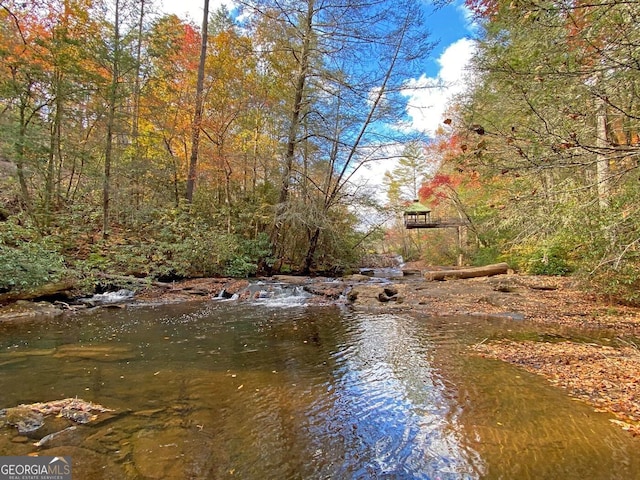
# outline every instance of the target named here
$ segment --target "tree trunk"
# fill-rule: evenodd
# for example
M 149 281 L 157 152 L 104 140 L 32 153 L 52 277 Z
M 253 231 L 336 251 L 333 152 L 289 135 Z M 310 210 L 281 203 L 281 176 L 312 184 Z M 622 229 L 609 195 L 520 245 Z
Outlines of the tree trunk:
M 605 99 L 597 97 L 596 124 L 596 145 L 597 149 L 596 162 L 596 174 L 598 201 L 601 210 L 605 210 L 609 207 L 610 185 L 610 178 L 609 157 L 606 150 L 609 146 L 607 138 L 607 120 Z
M 458 256 L 457 261 L 457 266 L 461 267 L 463 264 L 463 227 L 458 225 L 457 229 L 457 233 L 456 237 L 457 241 Z
M 133 95 L 133 108 L 132 129 L 131 133 L 134 144 L 137 149 L 138 143 L 140 108 L 141 84 L 141 65 L 144 21 L 145 11 L 145 0 L 139 1 L 140 7 L 140 11 L 137 34 L 136 57 L 135 73 Z
M 440 281 L 450 279 L 463 279 L 504 274 L 508 273 L 508 264 L 504 263 L 499 263 L 485 266 L 461 269 L 454 269 L 438 271 L 430 271 L 425 273 L 425 279 L 430 280 L 438 280 Z
M 204 0 L 204 6 L 202 26 L 201 50 L 198 71 L 196 91 L 196 102 L 194 116 L 192 126 L 192 140 L 191 151 L 185 197 L 188 202 L 192 204 L 197 172 L 197 168 L 200 132 L 201 128 L 203 104 L 204 76 L 208 38 L 208 28 L 209 0 Z
M 318 243 L 321 231 L 318 227 L 313 232 L 313 233 L 309 238 L 309 244 L 306 256 L 303 264 L 302 273 L 305 274 L 309 274 L 313 265 L 314 258 Z
M 309 66 L 311 47 L 311 35 L 313 27 L 314 7 L 314 1 L 308 1 L 307 15 L 305 19 L 305 27 L 303 33 L 303 44 L 295 87 L 294 98 L 290 119 L 285 157 L 284 168 L 278 206 L 276 212 L 273 228 L 271 234 L 272 255 L 275 255 L 278 250 L 278 245 L 282 227 L 282 219 L 280 218 L 286 209 L 286 203 L 289 198 L 289 191 L 291 179 L 291 173 L 295 156 L 295 152 L 298 140 L 298 133 L 301 121 L 302 106 L 304 102 L 304 92 L 307 79 L 309 72 Z
M 53 122 L 51 126 L 50 139 L 50 149 L 47 167 L 45 187 L 45 210 L 44 215 L 45 221 L 45 225 L 49 225 L 55 202 L 54 199 L 56 188 L 55 182 L 59 188 L 59 183 L 53 181 L 56 175 L 56 160 L 59 166 L 58 171 L 60 171 L 62 164 L 61 140 L 63 107 L 62 103 L 62 84 L 63 80 L 61 72 L 56 68 L 54 74 L 54 93 L 55 97 L 54 104 Z
M 26 179 L 25 166 L 25 151 L 27 127 L 26 112 L 26 103 L 21 101 L 20 110 L 20 126 L 18 138 L 16 145 L 16 164 L 22 200 L 23 205 L 30 214 L 32 214 L 31 207 L 31 199 Z
M 111 166 L 112 162 L 116 111 L 116 106 L 119 75 L 120 47 L 119 14 L 120 16 L 120 0 L 115 0 L 114 38 L 112 73 L 111 84 L 109 89 L 108 100 L 109 106 L 108 110 L 106 140 L 105 157 L 103 184 L 103 220 L 102 235 L 104 239 L 109 235 L 110 195 Z
M 171 138 L 163 137 L 164 144 L 169 154 L 172 161 L 171 165 L 172 169 L 171 171 L 174 200 L 174 205 L 177 209 L 180 203 L 179 182 L 178 176 L 179 170 L 178 163 L 174 154 L 173 150 L 171 146 Z
M 260 131 L 260 125 L 258 119 L 256 122 L 254 132 L 252 157 L 253 156 L 252 172 L 251 195 L 255 195 L 257 185 L 258 167 L 258 146 Z

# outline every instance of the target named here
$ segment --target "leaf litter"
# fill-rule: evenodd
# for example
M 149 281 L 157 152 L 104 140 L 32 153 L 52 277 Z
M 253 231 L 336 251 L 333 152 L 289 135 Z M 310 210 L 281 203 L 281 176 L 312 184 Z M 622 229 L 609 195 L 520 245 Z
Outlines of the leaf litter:
M 501 340 L 493 342 L 476 344 L 470 348 L 474 353 L 484 357 L 498 359 L 520 367 L 530 372 L 541 375 L 549 380 L 551 384 L 564 388 L 573 397 L 592 405 L 596 411 L 612 413 L 616 418 L 611 421 L 636 436 L 640 436 L 640 350 L 633 345 L 615 348 L 596 344 L 565 341 L 555 343 L 547 342 Z

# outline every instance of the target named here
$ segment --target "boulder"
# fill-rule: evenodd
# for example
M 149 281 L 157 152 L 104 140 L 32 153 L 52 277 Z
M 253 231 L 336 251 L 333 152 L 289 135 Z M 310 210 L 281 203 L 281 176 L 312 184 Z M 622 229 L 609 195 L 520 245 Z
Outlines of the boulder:
M 247 290 L 250 284 L 248 280 L 243 279 L 241 280 L 233 280 L 225 284 L 224 288 L 221 292 L 221 296 L 224 298 L 231 298 L 235 295 L 239 295 L 237 297 L 243 299 L 249 296 L 250 292 Z
M 336 299 L 340 298 L 343 294 L 346 288 L 346 284 L 339 282 L 329 282 L 325 283 L 322 283 L 305 285 L 303 288 L 306 292 L 316 295 L 321 296 L 332 299 Z
M 275 275 L 271 278 L 273 281 L 285 283 L 291 285 L 303 285 L 311 282 L 310 277 L 306 276 L 284 275 Z
M 356 284 L 348 294 L 347 298 L 354 306 L 365 307 L 380 307 L 383 305 L 387 305 L 391 302 L 398 303 L 402 303 L 404 297 L 403 293 L 407 288 L 403 285 L 391 285 L 369 284 Z

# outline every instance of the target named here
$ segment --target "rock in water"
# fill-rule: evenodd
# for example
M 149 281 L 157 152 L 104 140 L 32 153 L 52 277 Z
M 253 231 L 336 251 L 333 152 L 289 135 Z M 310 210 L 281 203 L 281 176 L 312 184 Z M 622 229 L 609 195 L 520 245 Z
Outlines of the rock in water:
M 0 422 L 4 425 L 16 426 L 20 434 L 32 432 L 40 428 L 44 423 L 45 416 L 50 415 L 59 415 L 78 423 L 87 423 L 98 418 L 93 412 L 103 413 L 113 411 L 98 404 L 91 403 L 78 398 L 67 398 L 65 399 L 42 403 L 24 404 L 14 407 L 0 410 Z
M 7 425 L 15 426 L 21 434 L 32 432 L 40 428 L 44 423 L 44 415 L 25 406 L 20 406 L 12 408 L 8 408 L 0 411 L 0 419 Z

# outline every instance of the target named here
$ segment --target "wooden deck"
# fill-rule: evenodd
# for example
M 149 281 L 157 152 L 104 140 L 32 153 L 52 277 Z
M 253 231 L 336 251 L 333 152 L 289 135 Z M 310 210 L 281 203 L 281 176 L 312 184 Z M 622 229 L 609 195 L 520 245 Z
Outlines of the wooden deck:
M 468 221 L 464 219 L 456 218 L 431 218 L 427 219 L 420 219 L 416 221 L 405 220 L 405 229 L 430 228 L 432 229 L 437 228 L 443 228 L 464 226 L 468 225 Z

